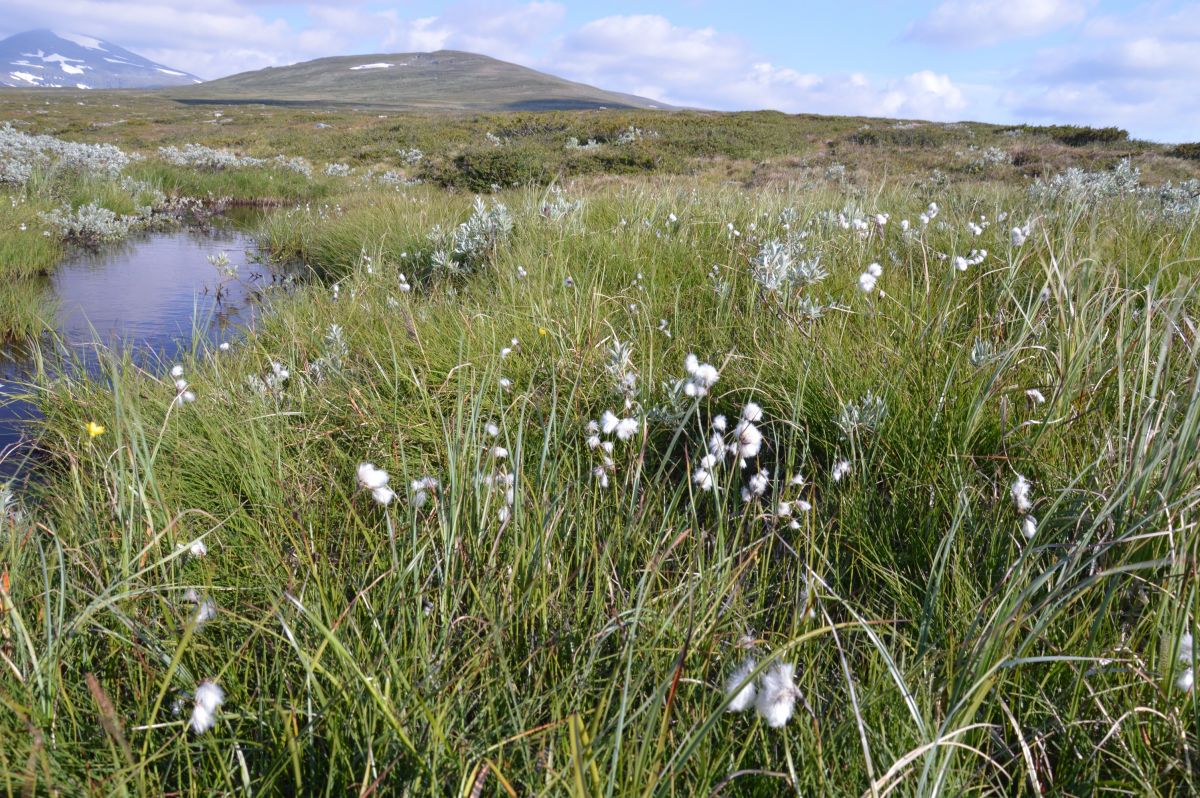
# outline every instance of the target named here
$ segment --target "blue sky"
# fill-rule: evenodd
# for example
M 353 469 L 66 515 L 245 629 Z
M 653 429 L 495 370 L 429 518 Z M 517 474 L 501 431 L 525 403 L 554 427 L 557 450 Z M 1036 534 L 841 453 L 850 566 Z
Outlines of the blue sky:
M 723 109 L 774 108 L 788 112 L 849 113 L 939 120 L 972 119 L 1001 122 L 1117 124 L 1142 137 L 1165 141 L 1200 140 L 1200 2 L 1112 0 L 858 0 L 852 3 L 683 0 L 593 3 L 564 0 L 375 3 L 368 0 L 312 0 L 307 3 L 279 3 L 260 0 L 160 0 L 154 3 L 112 0 L 6 0 L 0 36 L 40 26 L 99 36 L 169 65 L 208 77 L 329 55 L 456 48 L 481 52 L 606 88 L 646 95 L 667 103 Z

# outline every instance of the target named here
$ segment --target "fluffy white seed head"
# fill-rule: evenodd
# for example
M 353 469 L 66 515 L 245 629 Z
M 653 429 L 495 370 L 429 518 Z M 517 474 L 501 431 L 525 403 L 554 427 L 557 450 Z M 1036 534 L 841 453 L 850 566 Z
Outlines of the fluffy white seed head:
M 763 440 L 762 434 L 751 421 L 743 419 L 735 428 L 734 432 L 737 442 L 731 446 L 732 452 L 742 461 L 754 458 L 759 454 Z
M 619 421 L 615 428 L 616 437 L 620 440 L 625 441 L 629 440 L 636 435 L 640 427 L 640 422 L 635 418 L 624 418 Z
M 1031 483 L 1022 475 L 1018 474 L 1016 478 L 1011 485 L 1010 492 L 1019 513 L 1027 513 L 1032 507 L 1032 502 L 1030 496 Z
M 170 372 L 171 378 L 178 379 L 183 377 L 184 371 L 182 364 L 176 364 L 171 368 Z
M 1021 521 L 1021 531 L 1024 537 L 1028 540 L 1032 540 L 1037 532 L 1037 519 L 1031 515 L 1025 515 Z
M 776 663 L 763 675 L 761 687 L 757 697 L 756 708 L 759 715 L 773 728 L 781 728 L 787 723 L 793 713 L 796 699 L 800 693 L 794 683 L 794 666 L 786 663 Z
M 602 432 L 607 435 L 611 435 L 617 428 L 621 421 L 612 411 L 606 410 L 602 415 L 600 422 L 600 427 Z
M 753 706 L 757 693 L 757 688 L 753 680 L 749 680 L 749 676 L 754 670 L 757 664 L 753 658 L 747 658 L 728 678 L 725 685 L 725 691 L 730 700 L 725 711 L 736 713 L 742 712 Z
M 689 353 L 685 359 L 685 369 L 690 378 L 684 383 L 684 393 L 690 397 L 701 397 L 706 395 L 719 378 L 719 371 L 711 364 L 699 362 L 696 355 Z
M 767 469 L 762 469 L 750 477 L 748 484 L 749 491 L 753 496 L 758 497 L 764 495 L 769 487 L 770 479 L 770 473 Z
M 195 693 L 195 703 L 190 722 L 190 726 L 196 734 L 202 734 L 210 729 L 215 725 L 217 712 L 224 700 L 224 691 L 214 682 L 207 681 L 200 684 Z
M 606 489 L 610 486 L 610 482 L 607 470 L 604 466 L 597 466 L 592 469 L 593 476 L 600 487 Z
M 215 603 L 210 600 L 205 600 L 198 603 L 197 610 L 195 617 L 195 624 L 198 626 L 202 625 L 216 616 L 217 612 L 217 607 Z
M 357 471 L 357 478 L 360 485 L 366 489 L 373 490 L 387 485 L 389 477 L 386 471 L 378 468 L 373 464 L 369 462 L 364 462 L 359 464 Z
M 1178 660 L 1185 664 L 1194 665 L 1194 644 L 1193 635 L 1189 632 L 1185 632 L 1182 636 L 1179 643 Z

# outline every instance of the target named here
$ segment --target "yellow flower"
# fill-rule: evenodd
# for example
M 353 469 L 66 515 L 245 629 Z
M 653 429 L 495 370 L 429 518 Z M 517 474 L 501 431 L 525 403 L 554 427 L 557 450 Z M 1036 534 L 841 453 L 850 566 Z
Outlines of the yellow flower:
M 545 327 L 539 327 L 538 330 L 538 334 L 541 336 L 545 336 L 549 333 Z
M 104 426 L 93 421 L 89 421 L 85 426 L 85 428 L 90 437 L 92 439 L 105 433 L 106 429 Z

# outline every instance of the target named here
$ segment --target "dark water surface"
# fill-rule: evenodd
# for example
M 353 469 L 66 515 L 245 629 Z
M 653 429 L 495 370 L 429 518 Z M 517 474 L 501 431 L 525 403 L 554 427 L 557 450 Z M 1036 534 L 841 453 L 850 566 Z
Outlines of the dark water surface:
M 208 229 L 144 234 L 94 252 L 78 252 L 59 265 L 45 287 L 56 299 L 55 335 L 44 335 L 37 343 L 50 371 L 82 365 L 92 376 L 103 379 L 101 366 L 110 351 L 129 351 L 134 362 L 146 369 L 168 369 L 178 355 L 192 346 L 193 338 L 213 344 L 235 340 L 255 321 L 261 291 L 277 280 L 267 266 L 253 262 L 254 240 L 230 225 Z M 17 474 L 29 451 L 22 444 L 39 415 L 31 403 L 13 398 L 26 393 L 34 365 L 34 346 L 26 341 L 0 346 L 0 478 Z M 236 278 L 225 277 L 208 259 L 223 252 L 238 269 Z

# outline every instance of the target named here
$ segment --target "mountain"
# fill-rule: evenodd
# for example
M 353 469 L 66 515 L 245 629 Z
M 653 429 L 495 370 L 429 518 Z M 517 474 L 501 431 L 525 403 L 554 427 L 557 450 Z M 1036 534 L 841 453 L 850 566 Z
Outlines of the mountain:
M 601 108 L 668 108 L 663 104 L 641 97 L 611 92 L 482 55 L 458 51 L 445 50 L 429 53 L 397 53 L 323 58 L 287 66 L 247 72 L 167 92 L 167 96 L 188 103 L 220 103 L 224 102 L 313 105 L 354 105 L 381 108 L 445 110 L 555 110 Z
M 156 63 L 114 44 L 93 37 L 69 33 L 58 33 L 48 30 L 36 30 L 16 34 L 0 41 L 0 86 L 17 87 L 61 87 L 103 89 L 128 88 L 154 88 L 199 83 L 200 79 L 193 75 Z

